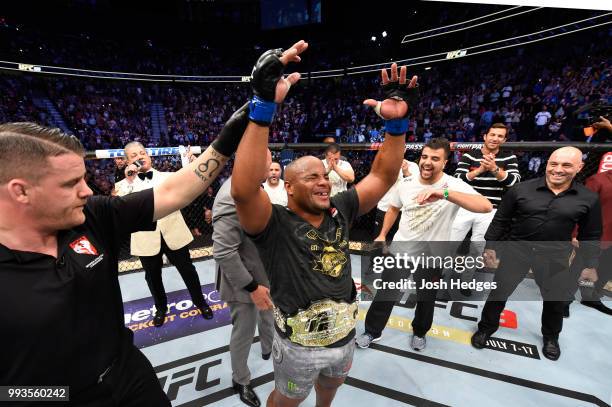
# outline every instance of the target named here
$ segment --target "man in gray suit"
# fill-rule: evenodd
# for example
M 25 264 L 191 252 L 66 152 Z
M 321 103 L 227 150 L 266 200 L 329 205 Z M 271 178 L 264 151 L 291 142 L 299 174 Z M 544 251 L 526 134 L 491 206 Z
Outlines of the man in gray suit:
M 269 281 L 255 245 L 245 234 L 239 223 L 234 201 L 231 196 L 231 177 L 221 187 L 216 196 L 213 207 L 213 246 L 214 258 L 217 264 L 217 288 L 221 295 L 221 299 L 227 302 L 229 306 L 233 325 L 230 342 L 233 387 L 245 404 L 256 407 L 260 407 L 260 401 L 250 385 L 250 373 L 247 362 L 257 323 L 261 342 L 262 356 L 264 360 L 268 359 L 272 350 L 273 324 L 272 302 L 269 293 Z M 263 174 L 262 180 L 266 180 L 267 174 Z M 267 159 L 271 162 L 270 152 Z

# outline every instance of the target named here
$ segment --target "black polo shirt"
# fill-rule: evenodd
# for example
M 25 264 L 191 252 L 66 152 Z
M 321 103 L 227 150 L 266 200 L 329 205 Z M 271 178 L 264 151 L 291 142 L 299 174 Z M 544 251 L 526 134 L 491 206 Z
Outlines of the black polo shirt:
M 85 223 L 77 227 L 58 233 L 58 258 L 39 253 L 15 251 L 0 244 L 0 385 L 68 385 L 72 396 L 95 384 L 100 374 L 105 371 L 122 352 L 132 346 L 132 333 L 124 325 L 123 305 L 118 278 L 118 254 L 120 246 L 133 231 L 152 230 L 156 224 L 152 223 L 154 208 L 153 189 L 120 197 L 95 196 L 89 199 L 84 209 Z
M 494 248 L 496 241 L 503 240 L 506 235 L 510 241 L 570 242 L 575 225 L 579 226 L 578 240 L 580 241 L 580 249 L 586 261 L 586 267 L 597 267 L 600 241 L 602 232 L 602 217 L 600 201 L 597 194 L 579 183 L 573 182 L 568 189 L 558 194 L 554 193 L 549 189 L 544 176 L 515 185 L 505 195 L 485 235 L 485 239 L 489 248 Z

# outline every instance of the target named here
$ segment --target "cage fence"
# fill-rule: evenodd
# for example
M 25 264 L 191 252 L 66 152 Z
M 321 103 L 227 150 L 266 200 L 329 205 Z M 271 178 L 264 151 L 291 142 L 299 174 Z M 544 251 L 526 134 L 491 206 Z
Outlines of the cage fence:
M 517 156 L 522 181 L 545 175 L 546 161 L 555 149 L 567 145 L 576 146 L 583 151 L 584 167 L 575 180 L 582 183 L 590 176 L 598 172 L 602 156 L 607 152 L 612 150 L 612 144 L 571 144 L 547 142 L 509 142 L 504 145 L 503 149 Z M 192 260 L 209 259 L 212 255 L 212 209 L 215 195 L 220 186 L 231 174 L 234 160 L 230 160 L 217 179 L 207 190 L 191 204 L 180 211 L 195 238 L 189 246 Z M 101 158 L 109 155 L 99 151 L 86 154 L 87 182 L 96 195 L 108 195 L 112 193 L 116 172 L 121 172 L 113 158 Z M 342 156 L 351 164 L 355 172 L 355 184 L 368 174 L 380 144 L 369 143 L 367 144 L 340 144 Z M 298 144 L 270 144 L 274 160 L 280 162 L 283 167 L 296 158 L 307 155 L 323 158 L 326 145 L 321 143 L 302 143 Z M 365 250 L 373 239 L 375 208 L 356 219 L 351 230 L 351 249 L 357 252 Z M 181 167 L 180 155 L 176 154 L 177 148 L 169 148 L 162 150 L 150 149 L 154 168 L 160 171 L 178 171 Z M 451 154 L 444 171 L 448 174 L 452 175 L 462 154 L 469 150 L 481 148 L 482 143 L 451 143 Z M 130 243 L 128 238 L 121 246 L 119 272 L 123 273 L 142 269 L 138 258 L 130 254 Z M 423 143 L 407 143 L 405 154 L 407 160 L 417 162 Z

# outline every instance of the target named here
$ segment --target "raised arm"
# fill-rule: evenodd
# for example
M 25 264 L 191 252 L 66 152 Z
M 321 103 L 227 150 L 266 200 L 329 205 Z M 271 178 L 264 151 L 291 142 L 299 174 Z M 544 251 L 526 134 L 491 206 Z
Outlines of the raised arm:
M 253 70 L 251 82 L 254 95 L 250 105 L 249 123 L 237 151 L 232 176 L 232 186 L 231 193 L 235 203 L 240 222 L 245 231 L 250 234 L 256 234 L 264 230 L 269 221 L 272 211 L 272 207 L 268 196 L 261 187 L 261 174 L 265 174 L 267 170 L 266 160 L 269 131 L 269 126 L 273 118 L 277 103 L 282 102 L 287 94 L 291 85 L 296 83 L 300 77 L 300 73 L 293 73 L 286 78 L 282 75 L 284 67 L 290 62 L 300 62 L 299 55 L 309 46 L 306 42 L 300 41 L 284 52 L 279 49 L 266 51 L 258 60 Z
M 161 184 L 154 188 L 154 220 L 161 219 L 169 214 L 186 206 L 203 193 L 219 174 L 231 155 L 234 153 L 247 126 L 249 110 L 247 103 L 231 116 L 215 141 L 196 159 L 188 165 L 170 176 Z
M 359 199 L 359 215 L 370 211 L 393 185 L 397 179 L 397 175 L 401 167 L 405 149 L 405 135 L 408 128 L 408 113 L 409 107 L 415 104 L 417 97 L 417 77 L 413 76 L 408 85 L 406 78 L 406 66 L 401 67 L 398 77 L 397 63 L 391 65 L 391 76 L 390 80 L 386 69 L 381 70 L 383 89 L 385 98 L 382 102 L 368 99 L 363 103 L 374 108 L 376 112 L 385 122 L 385 139 L 383 144 L 376 156 L 369 174 L 355 186 Z
M 250 234 L 256 234 L 262 231 L 268 223 L 272 212 L 272 205 L 268 195 L 261 187 L 261 180 L 259 174 L 263 174 L 266 164 L 266 159 L 269 131 L 269 127 L 250 122 L 243 140 L 239 145 L 232 174 L 232 186 L 231 193 L 236 205 L 238 216 L 243 229 Z

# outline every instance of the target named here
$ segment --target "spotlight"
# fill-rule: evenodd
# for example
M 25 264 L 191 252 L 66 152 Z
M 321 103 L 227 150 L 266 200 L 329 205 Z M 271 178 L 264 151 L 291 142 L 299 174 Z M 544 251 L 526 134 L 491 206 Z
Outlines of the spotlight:
M 385 31 L 382 32 L 382 36 L 383 38 L 387 37 L 387 32 Z
M 431 68 L 431 66 L 427 66 L 429 67 L 425 67 L 424 70 L 430 70 Z
M 377 36 L 372 36 L 371 39 L 371 41 L 375 42 L 377 38 L 375 37 Z

